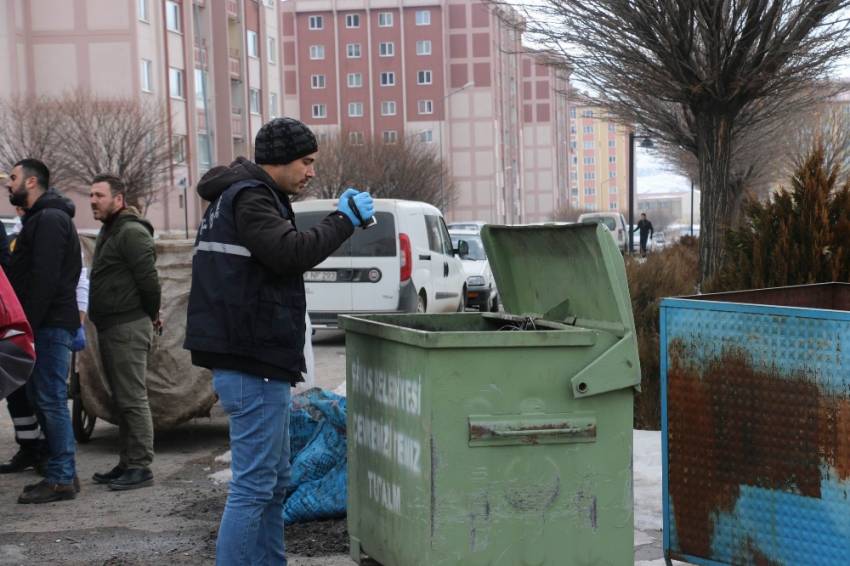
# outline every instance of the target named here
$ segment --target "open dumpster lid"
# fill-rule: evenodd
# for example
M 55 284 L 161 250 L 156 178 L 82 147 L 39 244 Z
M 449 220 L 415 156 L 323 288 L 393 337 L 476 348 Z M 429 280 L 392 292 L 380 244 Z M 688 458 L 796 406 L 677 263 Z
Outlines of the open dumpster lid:
M 565 225 L 505 226 L 487 225 L 480 231 L 505 311 L 516 315 L 540 317 L 547 320 L 607 329 L 621 336 L 633 330 L 634 325 L 623 261 L 616 243 L 606 228 L 599 224 L 575 224 Z

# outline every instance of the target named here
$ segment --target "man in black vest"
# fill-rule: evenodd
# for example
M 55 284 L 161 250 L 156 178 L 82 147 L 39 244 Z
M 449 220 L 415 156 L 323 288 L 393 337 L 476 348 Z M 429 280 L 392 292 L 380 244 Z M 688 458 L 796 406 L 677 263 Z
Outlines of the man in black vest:
M 374 215 L 371 195 L 348 188 L 341 196 L 338 209 L 309 231 L 298 232 L 289 196 L 300 193 L 313 176 L 318 147 L 314 134 L 305 125 L 290 118 L 276 118 L 262 127 L 255 140 L 255 164 L 241 157 L 229 166 L 211 169 L 198 184 L 199 195 L 210 203 L 197 234 L 184 347 L 191 351 L 193 363 L 213 370 L 213 385 L 229 418 L 233 477 L 217 540 L 217 564 L 285 564 L 283 502 L 289 478 L 289 420 L 290 386 L 303 379 L 306 305 L 303 273 L 324 260 L 353 234 L 354 228 Z M 352 196 L 360 217 L 348 203 Z

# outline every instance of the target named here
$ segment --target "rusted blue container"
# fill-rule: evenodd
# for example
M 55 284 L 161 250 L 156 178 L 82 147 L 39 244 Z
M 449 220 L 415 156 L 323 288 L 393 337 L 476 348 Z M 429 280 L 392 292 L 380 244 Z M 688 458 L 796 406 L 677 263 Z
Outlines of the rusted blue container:
M 850 285 L 834 283 L 703 295 L 661 301 L 661 337 L 664 547 L 667 560 L 675 559 L 697 564 L 850 565 Z

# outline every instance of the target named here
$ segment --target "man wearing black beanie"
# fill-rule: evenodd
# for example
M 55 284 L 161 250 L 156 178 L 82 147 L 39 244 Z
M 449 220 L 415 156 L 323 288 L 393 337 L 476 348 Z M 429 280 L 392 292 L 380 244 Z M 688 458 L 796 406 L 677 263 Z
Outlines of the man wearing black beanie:
M 228 167 L 210 169 L 198 185 L 199 196 L 210 202 L 196 240 L 184 347 L 191 351 L 193 363 L 212 370 L 214 387 L 229 418 L 233 476 L 217 540 L 217 564 L 285 564 L 283 502 L 289 478 L 289 420 L 290 386 L 303 379 L 306 301 L 302 274 L 330 256 L 374 211 L 371 195 L 348 188 L 340 197 L 338 209 L 308 231 L 298 231 L 289 195 L 299 194 L 314 175 L 314 164 L 319 154 L 315 135 L 302 122 L 289 118 L 276 118 L 262 127 L 255 138 L 255 163 L 240 157 Z M 353 198 L 360 217 L 350 207 L 349 196 Z

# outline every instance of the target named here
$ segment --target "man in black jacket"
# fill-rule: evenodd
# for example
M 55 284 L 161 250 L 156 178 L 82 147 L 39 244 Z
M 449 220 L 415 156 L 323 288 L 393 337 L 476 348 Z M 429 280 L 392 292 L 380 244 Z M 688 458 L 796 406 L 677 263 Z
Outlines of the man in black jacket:
M 53 190 L 49 190 L 49 170 L 42 162 L 34 159 L 25 159 L 15 164 L 6 183 L 12 205 L 28 210 L 22 219 L 23 227 L 17 239 L 8 270 L 9 279 L 20 301 L 35 336 L 36 363 L 32 375 L 26 385 L 28 398 L 34 404 L 39 422 L 47 437 L 48 461 L 44 480 L 33 486 L 27 486 L 18 499 L 18 503 L 43 503 L 74 498 L 78 489 L 75 465 L 75 444 L 67 402 L 67 380 L 71 356 L 71 344 L 81 321 L 75 295 L 82 264 L 79 239 L 72 219 L 76 210 L 72 202 Z
M 185 345 L 191 351 L 193 363 L 213 370 L 213 384 L 223 407 L 229 414 L 233 478 L 221 523 L 217 545 L 217 564 L 285 564 L 282 508 L 289 477 L 289 414 L 290 386 L 303 379 L 306 305 L 303 273 L 324 260 L 374 213 L 370 194 L 349 189 L 341 195 L 338 209 L 309 231 L 298 232 L 289 196 L 300 192 L 313 176 L 318 147 L 315 135 L 303 124 L 290 118 L 278 118 L 264 125 L 256 136 L 255 163 L 240 158 L 229 167 L 216 167 L 205 175 L 198 187 L 199 195 L 210 203 L 198 232 L 193 265 Z M 348 197 L 352 197 L 357 211 L 351 208 Z

